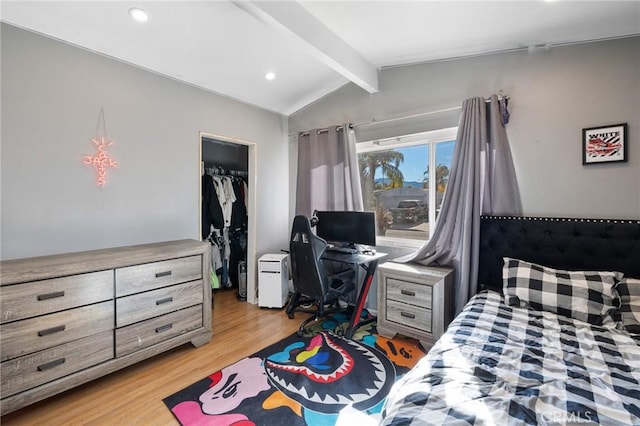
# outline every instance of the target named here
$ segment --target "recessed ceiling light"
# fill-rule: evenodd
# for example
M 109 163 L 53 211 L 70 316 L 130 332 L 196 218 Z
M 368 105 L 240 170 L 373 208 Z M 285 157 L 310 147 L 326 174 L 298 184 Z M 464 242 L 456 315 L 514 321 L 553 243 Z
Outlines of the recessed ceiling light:
M 146 12 L 142 9 L 137 7 L 132 7 L 134 8 L 130 8 L 128 12 L 131 17 L 140 22 L 145 22 L 148 20 L 148 16 Z
M 276 78 L 276 74 L 273 72 L 267 72 L 265 75 L 265 79 L 270 80 L 270 81 L 275 79 Z

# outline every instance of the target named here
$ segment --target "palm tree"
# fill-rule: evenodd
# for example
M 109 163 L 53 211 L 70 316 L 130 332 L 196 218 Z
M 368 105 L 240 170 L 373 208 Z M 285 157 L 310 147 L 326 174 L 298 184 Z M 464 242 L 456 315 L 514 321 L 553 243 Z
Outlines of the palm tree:
M 384 176 L 391 180 L 389 187 L 393 188 L 402 186 L 405 178 L 399 168 L 400 164 L 404 161 L 404 156 L 401 152 L 390 150 L 385 151 L 380 151 L 367 153 L 363 153 L 358 155 L 360 174 L 362 178 L 362 186 L 363 196 L 368 205 L 368 209 L 375 209 L 373 197 L 373 192 L 375 188 L 375 178 L 376 170 L 380 168 Z
M 436 191 L 440 192 L 444 192 L 445 187 L 449 177 L 449 169 L 446 165 L 442 164 L 438 164 L 436 168 Z M 423 188 L 429 188 L 429 174 L 428 169 L 423 174 Z
M 449 178 L 449 168 L 443 164 L 439 164 L 436 169 L 436 187 L 438 192 L 444 192 L 447 183 Z

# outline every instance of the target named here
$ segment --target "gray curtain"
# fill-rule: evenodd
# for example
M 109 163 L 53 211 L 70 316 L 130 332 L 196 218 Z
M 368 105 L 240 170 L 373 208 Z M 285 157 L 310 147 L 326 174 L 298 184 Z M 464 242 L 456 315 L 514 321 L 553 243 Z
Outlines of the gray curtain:
M 455 308 L 458 313 L 477 289 L 480 217 L 483 214 L 506 215 L 522 215 L 522 209 L 516 177 L 506 132 L 503 123 L 497 95 L 492 95 L 489 104 L 481 97 L 464 100 L 461 114 L 448 185 L 431 239 L 416 252 L 395 261 L 414 262 L 426 265 L 432 264 L 453 266 L 455 270 Z
M 295 213 L 310 216 L 314 210 L 323 210 L 338 211 L 342 210 L 359 211 L 363 210 L 363 204 L 354 132 L 349 124 L 337 126 L 332 126 L 326 129 L 314 129 L 307 132 L 300 133 L 298 137 L 298 160 L 296 202 Z

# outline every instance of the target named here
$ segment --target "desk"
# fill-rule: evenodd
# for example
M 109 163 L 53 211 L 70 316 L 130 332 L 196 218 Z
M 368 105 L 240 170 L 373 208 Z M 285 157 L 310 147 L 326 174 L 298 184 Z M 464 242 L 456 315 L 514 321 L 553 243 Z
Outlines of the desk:
M 327 261 L 343 263 L 344 264 L 357 265 L 363 268 L 366 272 L 361 288 L 358 295 L 355 308 L 352 314 L 350 322 L 345 335 L 346 338 L 351 339 L 356 329 L 360 326 L 367 323 L 360 323 L 360 319 L 379 260 L 388 255 L 385 253 L 363 254 L 359 253 L 353 254 L 349 254 L 333 251 L 325 251 L 322 259 Z

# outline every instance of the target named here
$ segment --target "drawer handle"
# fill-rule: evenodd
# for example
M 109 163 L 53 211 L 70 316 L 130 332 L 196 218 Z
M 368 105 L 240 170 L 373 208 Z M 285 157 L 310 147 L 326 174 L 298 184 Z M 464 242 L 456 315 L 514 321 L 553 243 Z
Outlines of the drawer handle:
M 39 371 L 44 371 L 61 365 L 65 363 L 65 358 L 62 358 L 55 360 L 45 364 L 38 366 L 37 369 Z
M 416 295 L 414 291 L 404 290 L 405 289 L 401 290 L 401 294 L 408 296 L 412 296 L 412 297 Z
M 59 291 L 55 292 L 38 295 L 37 298 L 38 301 L 46 300 L 56 298 L 62 297 L 66 294 L 65 293 L 64 291 Z
M 166 276 L 170 276 L 172 273 L 172 271 L 170 269 L 169 271 L 159 272 L 155 274 L 155 277 L 158 278 Z
M 401 311 L 401 313 L 400 311 L 401 316 L 412 319 L 415 319 L 415 315 L 414 314 Z
M 40 337 L 52 334 L 63 331 L 67 328 L 64 324 L 59 326 L 54 327 L 44 330 L 38 331 L 38 336 L 40 336 Z
M 168 324 L 163 326 L 162 326 L 155 329 L 155 332 L 158 333 L 166 331 L 171 329 L 172 328 L 172 324 Z
M 172 302 L 173 301 L 173 297 L 166 297 L 168 298 L 161 299 L 156 301 L 156 305 L 159 305 Z

